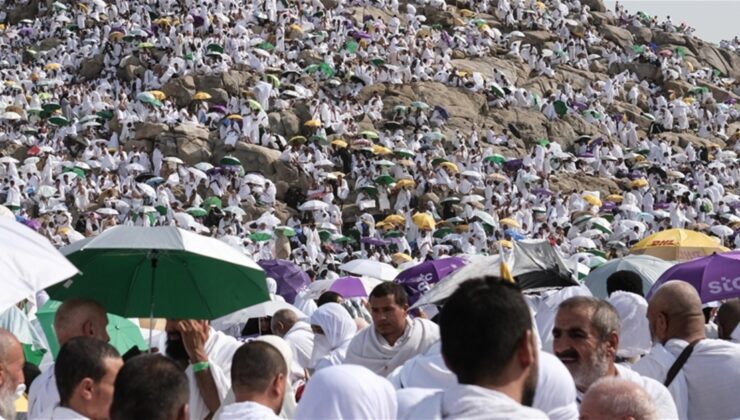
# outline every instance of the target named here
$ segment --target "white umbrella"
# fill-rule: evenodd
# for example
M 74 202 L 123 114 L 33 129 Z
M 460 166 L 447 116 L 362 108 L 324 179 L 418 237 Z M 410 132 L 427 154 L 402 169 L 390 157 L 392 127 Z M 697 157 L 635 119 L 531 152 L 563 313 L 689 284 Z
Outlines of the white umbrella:
M 196 180 L 201 181 L 199 180 L 206 179 L 207 179 L 207 174 L 201 170 L 196 168 L 190 167 L 192 168 L 188 168 L 188 171 L 195 176 Z
M 207 162 L 200 162 L 196 164 L 195 163 L 194 168 L 195 168 L 205 172 L 213 168 L 214 166 L 211 164 Z
M 165 157 L 162 159 L 163 161 L 178 164 L 184 164 L 184 163 L 180 158 L 169 156 L 171 157 Z
M 722 238 L 724 238 L 732 235 L 734 232 L 730 227 L 723 225 L 715 225 L 710 228 L 710 232 Z
M 339 266 L 339 269 L 353 274 L 370 277 L 387 281 L 393 280 L 397 276 L 398 272 L 394 267 L 388 264 L 373 260 L 365 259 L 355 259 Z
M 0 217 L 3 217 L 11 219 L 15 222 L 15 216 L 13 212 L 5 206 L 4 205 L 0 205 Z
M 303 211 L 308 211 L 323 210 L 329 207 L 327 203 L 317 200 L 310 200 L 305 202 L 298 207 L 298 210 Z
M 145 170 L 144 166 L 138 163 L 132 163 L 127 166 L 128 170 L 133 171 L 137 171 L 141 172 L 145 171 Z
M 0 293 L 0 311 L 7 309 L 23 299 L 34 296 L 37 292 L 71 277 L 78 273 L 78 269 L 63 257 L 61 253 L 55 249 L 47 239 L 26 226 L 8 218 L 0 217 L 0 267 L 2 267 L 2 293 Z
M 479 218 L 482 222 L 491 226 L 496 226 L 496 222 L 493 217 L 489 214 L 485 212 L 480 210 L 473 211 L 473 215 Z
M 635 205 L 629 204 L 624 204 L 626 205 L 622 205 L 618 208 L 622 211 L 628 212 L 639 213 L 641 212 L 640 208 Z
M 571 244 L 573 247 L 580 248 L 593 249 L 597 248 L 597 247 L 593 240 L 585 237 L 577 237 L 571 240 Z
M 468 170 L 469 171 L 464 171 L 460 174 L 463 176 L 472 177 L 478 179 L 480 179 L 482 176 L 483 175 L 479 172 Z
M 223 209 L 224 212 L 229 212 L 238 216 L 242 216 L 246 215 L 246 212 L 241 208 L 237 206 L 230 206 Z
M 288 309 L 294 312 L 299 319 L 304 318 L 308 318 L 307 315 L 294 306 L 284 301 L 272 301 L 272 300 L 253 305 L 216 319 L 211 322 L 211 326 L 218 331 L 222 331 L 240 323 L 244 323 L 251 318 L 258 318 L 271 317 L 277 312 L 284 309 Z
M 37 191 L 40 196 L 45 197 L 50 197 L 54 196 L 57 192 L 57 190 L 54 186 L 44 185 L 39 187 L 38 191 Z
M 19 162 L 20 161 L 10 156 L 4 156 L 0 158 L 0 163 L 4 163 L 8 164 L 11 163 L 18 164 Z
M 475 202 L 480 202 L 486 199 L 485 198 L 485 197 L 476 194 L 472 194 L 466 196 L 462 198 L 461 203 L 462 204 L 470 203 Z
M 252 173 L 244 176 L 243 181 L 246 183 L 260 186 L 264 186 L 265 184 L 265 179 L 263 176 L 256 174 Z
M 153 187 L 147 184 L 143 183 L 138 183 L 136 184 L 140 191 L 146 195 L 150 196 L 152 198 L 156 198 L 156 193 Z
M 103 207 L 96 210 L 96 213 L 103 215 L 119 215 L 119 212 L 116 210 L 112 208 L 109 208 Z
M 607 294 L 606 281 L 610 275 L 618 271 L 629 271 L 634 272 L 642 278 L 643 292 L 646 294 L 658 278 L 668 269 L 675 264 L 649 255 L 630 255 L 625 257 L 611 260 L 599 267 L 592 270 L 583 282 L 591 291 L 594 296 L 600 298 L 606 298 Z
M 412 307 L 416 307 L 439 302 L 447 298 L 455 292 L 459 285 L 469 279 L 490 276 L 500 277 L 500 255 L 486 256 L 471 255 L 466 257 L 471 261 L 468 264 L 455 271 L 447 277 L 440 280 L 435 287 L 421 297 Z

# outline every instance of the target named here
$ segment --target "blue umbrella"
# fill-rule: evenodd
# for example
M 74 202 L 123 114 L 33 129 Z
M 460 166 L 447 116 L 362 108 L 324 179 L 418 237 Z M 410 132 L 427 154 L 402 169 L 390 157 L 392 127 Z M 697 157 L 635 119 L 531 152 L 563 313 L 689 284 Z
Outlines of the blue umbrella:
M 504 233 L 508 235 L 514 240 L 522 240 L 526 238 L 523 234 L 513 229 L 506 229 Z

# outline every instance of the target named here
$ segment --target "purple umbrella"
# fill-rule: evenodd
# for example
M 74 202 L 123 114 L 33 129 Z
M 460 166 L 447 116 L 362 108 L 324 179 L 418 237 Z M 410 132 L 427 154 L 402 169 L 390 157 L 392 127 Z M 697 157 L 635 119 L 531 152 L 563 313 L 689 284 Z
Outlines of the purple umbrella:
M 258 264 L 266 273 L 266 277 L 271 277 L 275 279 L 278 285 L 277 294 L 285 298 L 291 305 L 295 300 L 298 290 L 302 289 L 310 284 L 310 279 L 308 275 L 296 265 L 289 261 L 285 260 L 260 260 Z
M 659 210 L 665 210 L 669 208 L 670 206 L 670 204 L 665 202 L 659 202 L 654 205 L 654 209 Z
M 31 27 L 23 27 L 19 32 L 20 35 L 25 37 L 29 36 L 33 34 L 33 28 Z
M 594 154 L 590 152 L 585 152 L 577 155 L 578 158 L 593 158 L 594 156 Z
M 617 207 L 616 203 L 609 201 L 605 201 L 607 202 L 604 202 L 601 208 L 601 209 L 608 210 L 612 210 Z
M 393 281 L 402 285 L 409 295 L 409 303 L 412 304 L 416 302 L 422 294 L 429 290 L 429 287 L 448 275 L 466 264 L 466 261 L 458 257 L 449 257 L 449 258 L 427 261 L 403 271 Z
M 509 160 L 504 163 L 504 166 L 505 170 L 510 171 L 515 171 L 519 170 L 522 166 L 523 164 L 523 160 L 521 159 L 512 159 L 514 160 Z
M 387 246 L 388 242 L 382 239 L 369 237 L 365 237 L 361 239 L 361 243 L 370 245 L 379 246 Z
M 215 112 L 217 113 L 226 114 L 227 110 L 225 106 L 223 105 L 218 104 L 216 105 L 212 105 L 209 110 L 209 112 Z
M 674 280 L 680 280 L 689 283 L 697 290 L 703 303 L 740 297 L 740 276 L 736 273 L 740 272 L 740 251 L 732 251 L 724 253 L 711 255 L 675 265 L 666 271 L 655 283 L 646 297 L 648 301 L 658 288 L 667 281 Z
M 205 22 L 204 18 L 202 16 L 191 14 L 193 17 L 193 24 L 195 28 L 202 26 Z
M 548 197 L 552 195 L 552 193 L 549 189 L 543 188 L 535 188 L 537 189 L 533 189 L 532 192 L 537 195 L 545 196 L 549 196 Z
M 328 291 L 332 291 L 339 294 L 344 298 L 359 297 L 367 297 L 367 293 L 361 279 L 351 276 L 337 278 L 328 289 Z

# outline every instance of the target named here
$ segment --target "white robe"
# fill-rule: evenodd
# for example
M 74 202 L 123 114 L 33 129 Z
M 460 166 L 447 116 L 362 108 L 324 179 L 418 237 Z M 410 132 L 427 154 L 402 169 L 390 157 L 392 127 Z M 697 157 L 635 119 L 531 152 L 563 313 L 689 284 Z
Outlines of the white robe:
M 50 364 L 48 368 L 41 373 L 31 384 L 28 395 L 28 419 L 43 418 L 48 418 L 51 410 L 60 403 L 60 399 L 56 384 L 54 373 L 54 364 Z
M 224 407 L 216 418 L 218 420 L 277 420 L 282 418 L 273 412 L 270 408 L 255 402 L 247 401 L 246 402 L 242 402 L 230 404 Z
M 425 398 L 406 412 L 399 413 L 398 419 L 418 419 L 435 420 L 447 418 L 462 418 L 470 420 L 523 419 L 548 419 L 547 415 L 539 410 L 523 406 L 503 393 L 473 385 L 455 385 Z M 405 392 L 400 390 L 399 394 Z
M 356 335 L 349 346 L 345 360 L 346 364 L 358 364 L 366 367 L 381 376 L 386 376 L 411 358 L 428 350 L 429 347 L 440 339 L 439 327 L 431 321 L 419 318 L 407 318 L 407 324 L 405 332 L 392 346 L 381 336 L 377 333 L 374 327 L 366 328 Z
M 299 320 L 283 337 L 290 347 L 293 353 L 294 361 L 301 369 L 305 369 L 309 368 L 313 350 L 314 336 L 309 324 Z
M 705 339 L 696 345 L 693 352 L 668 389 L 671 393 L 678 408 L 679 418 L 702 419 L 708 418 L 717 419 L 736 418 L 740 417 L 740 405 L 737 398 L 737 391 L 740 387 L 740 376 L 737 372 L 740 365 L 740 345 L 721 340 Z M 661 381 L 665 380 L 668 371 L 675 360 L 689 343 L 679 339 L 671 339 L 664 345 L 656 344 L 648 355 L 644 357 L 634 366 L 634 370 L 645 376 Z

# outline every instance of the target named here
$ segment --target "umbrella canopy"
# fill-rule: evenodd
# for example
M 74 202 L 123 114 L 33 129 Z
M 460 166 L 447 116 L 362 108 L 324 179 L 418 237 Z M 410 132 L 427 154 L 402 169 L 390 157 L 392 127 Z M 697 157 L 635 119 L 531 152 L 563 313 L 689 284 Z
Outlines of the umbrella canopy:
M 509 218 L 504 218 L 499 221 L 500 224 L 514 228 L 521 228 L 521 226 L 516 220 Z
M 720 245 L 719 241 L 709 236 L 702 233 L 683 229 L 669 229 L 649 236 L 638 242 L 630 251 L 631 254 L 638 255 L 650 255 L 670 261 L 684 261 L 708 255 L 717 252 L 726 252 L 728 249 Z
M 298 210 L 303 211 L 309 211 L 322 210 L 327 209 L 329 205 L 325 202 L 318 200 L 310 200 L 305 202 L 298 207 Z
M 109 344 L 116 348 L 120 354 L 124 354 L 134 347 L 145 351 L 148 347 L 142 335 L 141 330 L 136 324 L 127 319 L 114 314 L 107 313 L 108 323 L 106 327 L 106 331 L 110 338 Z M 54 360 L 59 352 L 59 344 L 53 324 L 56 313 L 63 302 L 55 300 L 48 300 L 36 313 L 40 325 L 47 339 Z
M 609 276 L 618 271 L 630 271 L 639 275 L 642 280 L 643 294 L 647 294 L 650 289 L 653 285 L 664 272 L 675 264 L 649 255 L 630 255 L 628 256 L 612 260 L 592 270 L 589 274 L 583 281 L 585 285 L 589 288 L 594 296 L 603 299 L 608 298 L 607 293 L 606 282 Z
M 47 239 L 26 226 L 8 217 L 0 217 L 0 262 L 3 291 L 0 295 L 0 313 L 23 299 L 35 296 L 35 293 L 75 275 L 79 271 L 57 251 Z
M 353 274 L 375 278 L 380 280 L 389 281 L 394 279 L 398 273 L 394 267 L 388 264 L 377 261 L 366 259 L 355 259 L 339 266 L 339 269 Z
M 85 298 L 97 300 L 109 311 L 126 317 L 144 317 L 151 316 L 175 319 L 214 319 L 237 310 L 269 299 L 264 271 L 250 259 L 224 242 L 173 227 L 139 227 L 119 226 L 110 229 L 95 237 L 81 240 L 63 248 L 61 252 L 83 272 L 64 284 L 48 288 L 49 295 L 54 299 Z
M 680 280 L 691 284 L 697 291 L 703 303 L 735 298 L 740 297 L 740 278 L 737 273 L 740 268 L 740 251 L 734 251 L 712 255 L 677 264 L 665 271 L 655 283 L 646 297 L 648 300 L 662 284 L 672 280 Z
M 410 305 L 414 303 L 435 284 L 448 275 L 465 265 L 467 261 L 458 257 L 451 257 L 435 260 L 427 261 L 407 269 L 402 272 L 395 278 L 394 282 L 402 285 L 408 293 Z
M 258 264 L 265 272 L 267 276 L 273 278 L 277 283 L 277 294 L 283 297 L 290 303 L 294 302 L 298 291 L 308 286 L 311 282 L 310 278 L 298 265 L 286 260 L 260 260 Z
M 289 303 L 281 301 L 274 301 L 270 300 L 237 311 L 214 320 L 211 324 L 216 330 L 222 331 L 239 324 L 243 323 L 252 318 L 258 318 L 271 317 L 277 312 L 281 310 L 286 309 L 293 311 L 299 319 L 304 319 L 308 316 Z
M 417 213 L 412 216 L 412 220 L 416 226 L 420 229 L 427 229 L 431 230 L 435 229 L 436 225 L 433 217 L 426 213 Z

